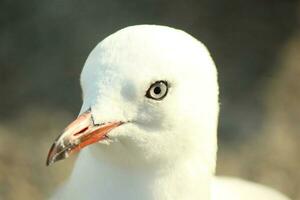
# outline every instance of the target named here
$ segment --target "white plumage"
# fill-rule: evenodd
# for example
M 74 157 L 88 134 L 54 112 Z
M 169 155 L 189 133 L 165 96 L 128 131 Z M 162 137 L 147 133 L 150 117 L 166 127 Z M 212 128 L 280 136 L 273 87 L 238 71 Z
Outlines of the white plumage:
M 235 179 L 219 178 L 214 177 L 216 159 L 218 110 L 219 112 L 217 74 L 215 66 L 205 46 L 194 38 L 183 31 L 163 26 L 149 25 L 139 25 L 125 28 L 111 35 L 98 44 L 89 56 L 84 66 L 81 76 L 81 84 L 83 92 L 83 103 L 81 114 L 88 110 L 94 124 L 104 124 L 110 122 L 123 122 L 118 127 L 114 128 L 97 144 L 93 144 L 82 150 L 70 178 L 62 188 L 54 195 L 54 199 L 81 199 L 92 200 L 101 199 L 114 200 L 118 199 L 131 200 L 226 200 L 245 200 L 249 199 L 262 200 L 283 200 L 287 199 L 278 193 L 262 186 Z M 147 91 L 152 84 L 161 81 L 167 84 L 168 90 L 166 96 L 161 99 L 152 99 L 147 96 Z M 65 147 L 66 143 L 55 142 Z

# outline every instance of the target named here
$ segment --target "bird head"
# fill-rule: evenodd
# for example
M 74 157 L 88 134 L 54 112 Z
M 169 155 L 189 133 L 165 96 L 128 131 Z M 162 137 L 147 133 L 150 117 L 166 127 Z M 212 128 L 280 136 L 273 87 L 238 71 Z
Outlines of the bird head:
M 107 37 L 94 48 L 88 57 L 81 74 L 81 83 L 83 94 L 83 104 L 78 118 L 68 126 L 53 144 L 48 155 L 47 164 L 64 159 L 85 147 L 92 149 L 94 153 L 110 158 L 116 162 L 123 163 L 139 162 L 144 164 L 172 162 L 194 156 L 198 157 L 214 166 L 216 149 L 216 134 L 218 111 L 218 89 L 216 68 L 205 46 L 200 42 L 185 32 L 164 26 L 148 25 L 139 25 L 125 28 Z

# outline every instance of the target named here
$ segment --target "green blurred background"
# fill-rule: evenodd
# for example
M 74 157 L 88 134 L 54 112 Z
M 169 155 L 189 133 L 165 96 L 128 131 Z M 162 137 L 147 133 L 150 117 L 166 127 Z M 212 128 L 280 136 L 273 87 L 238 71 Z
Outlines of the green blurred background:
M 294 0 L 134 0 L 130 1 L 118 0 L 36 0 L 24 1 L 0 0 L 0 168 L 0 199 L 9 200 L 33 200 L 46 199 L 53 191 L 70 173 L 75 157 L 50 167 L 45 166 L 46 154 L 53 140 L 70 121 L 78 114 L 81 104 L 81 96 L 79 82 L 79 75 L 86 58 L 93 47 L 106 36 L 123 27 L 138 24 L 162 24 L 185 30 L 206 44 L 210 50 L 218 68 L 221 93 L 221 107 L 219 131 L 219 145 L 218 174 L 238 176 L 274 187 L 296 200 L 300 200 L 300 43 L 300 0 Z

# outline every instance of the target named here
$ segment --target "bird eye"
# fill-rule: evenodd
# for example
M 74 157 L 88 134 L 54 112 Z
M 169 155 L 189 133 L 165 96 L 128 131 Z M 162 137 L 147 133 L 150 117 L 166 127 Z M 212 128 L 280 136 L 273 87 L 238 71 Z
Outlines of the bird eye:
M 146 93 L 146 97 L 156 100 L 161 100 L 167 95 L 168 91 L 168 83 L 165 81 L 155 81 L 157 82 L 153 83 L 147 91 Z

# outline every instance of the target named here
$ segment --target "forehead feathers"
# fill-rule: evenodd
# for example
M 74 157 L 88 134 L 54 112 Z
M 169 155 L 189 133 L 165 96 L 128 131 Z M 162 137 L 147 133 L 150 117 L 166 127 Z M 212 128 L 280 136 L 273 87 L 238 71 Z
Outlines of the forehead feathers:
M 212 60 L 204 45 L 188 34 L 182 31 L 164 26 L 150 25 L 139 25 L 125 28 L 113 34 L 106 38 L 95 47 L 88 57 L 81 75 L 81 82 L 83 90 L 84 99 L 86 100 L 104 90 L 100 88 L 109 85 L 116 90 L 120 90 L 121 85 L 125 83 L 137 87 L 136 90 L 146 90 L 150 83 L 159 80 L 167 80 L 174 84 L 179 82 L 184 78 L 184 82 L 199 85 L 199 83 L 212 84 L 216 83 L 216 71 Z

